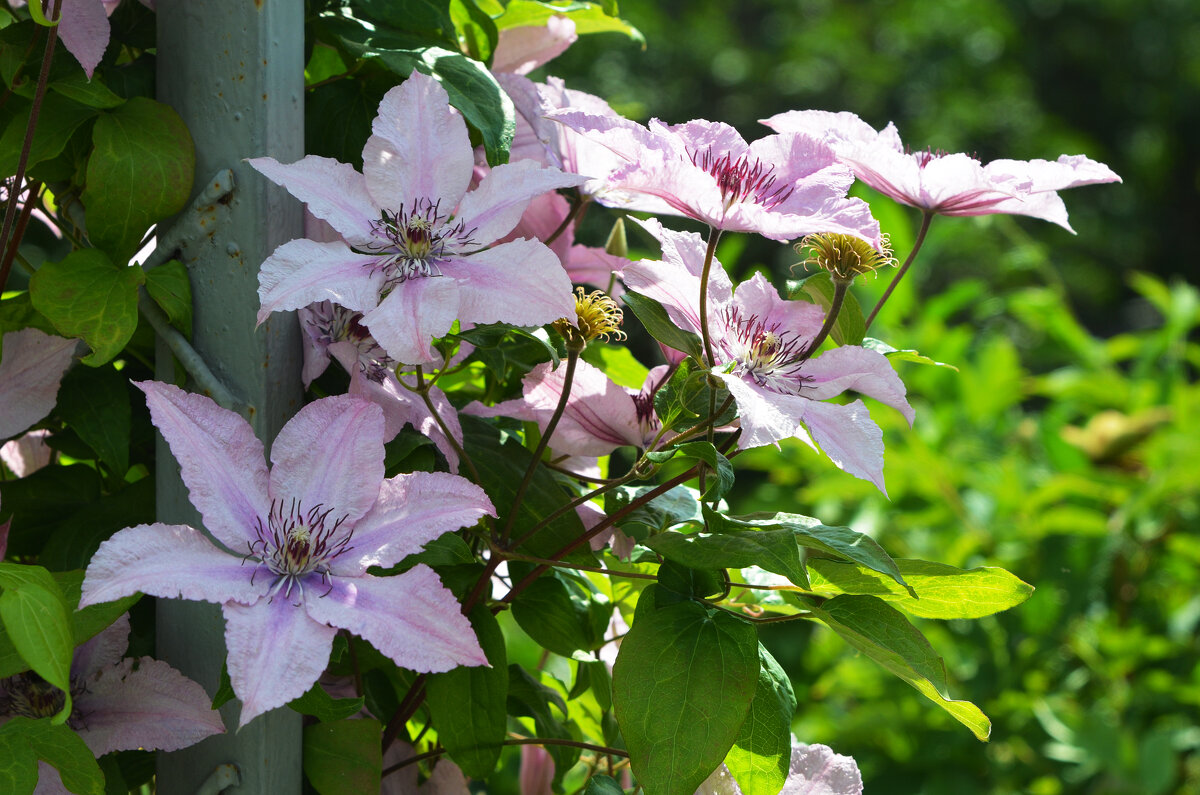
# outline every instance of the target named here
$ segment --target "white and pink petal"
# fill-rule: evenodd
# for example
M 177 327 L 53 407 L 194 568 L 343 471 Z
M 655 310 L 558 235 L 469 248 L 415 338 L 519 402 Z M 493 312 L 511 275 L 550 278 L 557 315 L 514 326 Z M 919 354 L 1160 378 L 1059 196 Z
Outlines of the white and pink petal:
M 384 281 L 383 269 L 379 268 L 380 255 L 362 254 L 353 251 L 343 242 L 319 242 L 297 238 L 280 246 L 260 266 L 258 293 L 261 305 L 257 318 L 259 325 L 273 312 L 294 310 L 322 301 L 330 301 L 353 311 L 365 312 L 377 306 Z

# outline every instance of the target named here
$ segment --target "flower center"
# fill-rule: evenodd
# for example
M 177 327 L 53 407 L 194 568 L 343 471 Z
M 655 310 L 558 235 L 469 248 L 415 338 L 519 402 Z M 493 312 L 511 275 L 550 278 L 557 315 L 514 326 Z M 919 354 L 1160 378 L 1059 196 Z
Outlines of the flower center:
M 776 179 L 773 166 L 766 166 L 756 158 L 752 161 L 746 154 L 734 160 L 731 153 L 718 154 L 709 149 L 690 154 L 692 163 L 713 176 L 717 182 L 727 211 L 734 203 L 747 200 L 760 205 L 769 210 L 783 202 L 792 194 L 793 188 L 787 185 L 776 186 Z
M 854 236 L 840 233 L 809 234 L 793 246 L 798 255 L 808 250 L 808 256 L 802 263 L 805 267 L 813 265 L 828 272 L 834 280 L 851 282 L 857 275 L 869 273 L 886 266 L 894 267 L 897 263 L 891 255 L 889 243 L 885 234 L 882 243 L 882 250 L 877 250 L 865 240 Z
M 29 717 L 34 719 L 56 715 L 65 705 L 65 695 L 63 691 L 48 682 L 31 670 L 0 680 L 0 691 L 3 695 L 0 699 L 0 715 Z M 86 691 L 83 682 L 72 677 L 71 690 L 72 698 L 76 699 Z M 69 719 L 69 724 L 77 729 L 82 717 L 76 707 Z
M 471 236 L 475 229 L 467 230 L 462 222 L 446 225 L 450 215 L 439 213 L 440 202 L 433 202 L 427 199 L 420 199 L 413 202 L 411 209 L 402 209 L 395 214 L 381 209 L 380 219 L 372 222 L 372 231 L 378 242 L 371 247 L 371 252 L 383 254 L 371 267 L 385 272 L 389 286 L 413 278 L 442 275 L 441 268 L 448 260 L 447 252 L 472 245 Z
M 375 340 L 365 326 L 361 325 L 362 313 L 352 311 L 337 305 L 326 304 L 328 309 L 323 307 L 314 311 L 312 316 L 306 321 L 315 334 L 308 332 L 319 341 L 327 345 L 337 342 L 348 341 L 355 345 L 358 351 L 358 367 L 367 378 L 377 383 L 382 383 L 387 373 L 394 370 L 396 363 Z
M 798 394 L 805 378 L 797 372 L 804 360 L 802 356 L 806 346 L 797 334 L 781 329 L 778 323 L 769 325 L 755 315 L 743 320 L 737 310 L 730 308 L 729 313 L 729 325 L 734 331 L 734 341 L 733 352 L 735 356 L 733 370 L 750 378 L 758 384 L 786 394 Z
M 349 550 L 352 531 L 339 531 L 346 517 L 342 517 L 331 523 L 327 522 L 332 510 L 323 510 L 320 504 L 305 511 L 298 500 L 292 499 L 285 514 L 282 501 L 273 500 L 266 528 L 258 519 L 257 540 L 250 544 L 250 555 L 257 555 L 276 579 L 267 596 L 272 597 L 282 590 L 288 599 L 294 587 L 302 599 L 305 580 L 314 574 L 332 590 L 330 564 L 336 557 Z

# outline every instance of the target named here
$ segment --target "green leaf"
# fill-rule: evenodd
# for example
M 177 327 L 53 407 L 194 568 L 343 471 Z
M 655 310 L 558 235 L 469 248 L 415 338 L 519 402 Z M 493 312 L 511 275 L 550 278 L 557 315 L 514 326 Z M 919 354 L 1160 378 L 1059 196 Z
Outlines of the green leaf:
M 52 721 L 15 718 L 23 722 L 18 727 L 38 758 L 46 762 L 58 770 L 64 787 L 71 792 L 83 795 L 104 795 L 104 777 L 95 757 L 79 735 L 64 725 L 53 725 Z
M 147 292 L 167 316 L 171 323 L 190 339 L 192 335 L 192 325 L 193 307 L 189 276 L 186 267 L 177 260 L 171 260 L 145 272 Z
M 3 488 L 3 502 L 0 506 L 0 523 L 11 518 L 13 522 L 8 539 L 8 555 L 38 555 L 46 541 L 46 535 L 58 527 L 63 516 L 92 503 L 99 497 L 101 481 L 94 468 L 81 464 L 66 466 L 53 466 L 45 467 L 21 479 L 5 482 Z
M 339 721 L 355 716 L 364 706 L 364 697 L 334 699 L 318 684 L 314 684 L 312 688 L 303 695 L 289 702 L 288 706 L 300 714 L 314 716 L 322 723 Z
M 787 529 L 794 533 L 797 543 L 815 549 L 862 564 L 869 569 L 887 575 L 903 586 L 907 585 L 896 563 L 872 538 L 846 527 L 824 525 L 817 519 L 801 515 L 780 512 L 772 514 L 749 514 L 738 517 L 732 517 L 706 511 L 707 526 L 710 531 L 717 533 L 741 530 L 766 530 Z
M 308 153 L 333 158 L 362 169 L 362 151 L 370 133 L 372 121 L 377 113 L 380 102 L 387 89 L 394 84 L 394 78 L 387 74 L 388 80 L 366 78 L 349 80 L 338 80 L 318 86 L 305 93 L 305 142 Z
M 953 365 L 936 361 L 929 357 L 921 354 L 915 350 L 910 349 L 900 350 L 883 341 L 869 337 L 864 337 L 861 343 L 863 347 L 881 353 L 891 361 L 904 361 L 946 368 L 959 372 L 959 368 Z
M 830 335 L 838 345 L 862 345 L 866 331 L 864 318 L 859 304 L 853 293 L 847 289 L 835 324 L 830 331 Z M 828 312 L 832 306 L 835 289 L 830 273 L 821 271 L 798 282 L 788 282 L 789 299 L 794 299 L 802 292 Z
M 482 420 L 464 415 L 460 417 L 462 424 L 465 450 L 474 462 L 481 476 L 481 485 L 491 499 L 502 522 L 511 510 L 518 487 L 533 456 L 514 438 L 507 438 L 501 445 L 496 430 Z M 539 466 L 521 502 L 513 529 L 514 538 L 519 538 L 543 519 L 569 502 L 569 496 L 545 467 Z M 584 528 L 575 511 L 568 509 L 517 548 L 536 557 L 549 557 L 584 534 Z M 596 557 L 584 542 L 564 560 L 593 566 Z
M 610 776 L 599 774 L 589 779 L 586 787 L 584 791 L 584 795 L 625 795 L 624 791 L 618 782 Z
M 449 0 L 405 0 L 401 4 L 391 0 L 351 0 L 350 4 L 357 16 L 396 30 L 411 33 L 437 36 L 449 42 L 454 27 L 449 10 Z
M 656 605 L 660 607 L 684 600 L 699 599 L 720 595 L 726 588 L 726 583 L 719 567 L 709 568 L 692 568 L 667 560 L 660 565 L 658 572 L 658 588 L 656 592 Z
M 613 705 L 628 748 L 634 774 L 647 792 L 657 795 L 691 795 L 726 756 L 748 714 L 757 683 L 759 668 L 757 634 L 753 626 L 723 611 L 706 608 L 695 602 L 683 601 L 658 610 L 639 611 L 632 628 L 622 642 L 613 673 Z
M 38 164 L 56 157 L 64 150 L 77 128 L 98 114 L 95 109 L 80 104 L 64 96 L 51 93 L 45 96 L 38 116 L 36 128 L 26 165 L 28 170 Z M 16 173 L 30 117 L 30 106 L 14 115 L 0 137 L 0 173 L 11 175 Z
M 672 322 L 666 310 L 658 301 L 635 292 L 630 291 L 623 294 L 622 299 L 626 305 L 638 318 L 651 336 L 668 347 L 686 353 L 697 361 L 703 361 L 702 340 L 697 334 L 681 329 Z
M 896 560 L 897 566 L 916 597 L 885 576 L 858 565 L 825 559 L 812 559 L 808 564 L 811 571 L 812 591 L 826 595 L 847 594 L 871 595 L 879 597 L 913 616 L 938 619 L 973 619 L 997 613 L 1023 603 L 1033 592 L 1034 588 L 1002 568 L 986 567 L 964 570 L 934 562 L 915 560 Z
M 577 650 L 590 651 L 604 644 L 603 631 L 612 606 L 601 612 L 589 609 L 595 599 L 604 599 L 602 595 L 594 594 L 590 600 L 572 592 L 572 588 L 556 576 L 547 574 L 538 579 L 518 595 L 512 605 L 513 617 L 525 632 L 548 651 L 571 658 Z M 599 622 L 599 633 L 595 630 Z
M 790 768 L 791 754 L 791 722 L 796 710 L 797 702 L 788 676 L 765 647 L 759 644 L 760 667 L 758 683 L 749 713 L 734 744 L 724 762 L 745 795 L 775 795 L 781 791 Z
M 100 109 L 110 109 L 123 104 L 126 100 L 113 92 L 105 85 L 98 75 L 89 80 L 82 68 L 74 63 L 74 68 L 66 70 L 54 77 L 47 88 L 73 101 L 88 107 Z
M 382 771 L 382 724 L 372 719 L 353 719 L 312 724 L 303 729 L 303 769 L 308 781 L 320 795 L 354 795 L 380 791 Z
M 623 346 L 607 345 L 588 345 L 582 353 L 581 358 L 600 369 L 614 382 L 621 386 L 638 390 L 642 390 L 650 371 L 632 355 L 629 349 Z
M 0 792 L 11 793 L 15 795 L 27 795 L 33 793 L 39 779 L 37 757 L 22 731 L 26 722 L 32 722 L 30 718 L 17 717 L 0 726 Z
M 668 559 L 693 568 L 746 568 L 755 566 L 786 577 L 797 586 L 807 589 L 809 581 L 800 558 L 799 549 L 794 532 L 787 529 L 686 534 L 670 531 L 646 538 L 642 543 Z
M 455 763 L 471 778 L 486 778 L 495 769 L 506 733 L 506 706 L 509 677 L 504 637 L 495 618 L 485 605 L 477 605 L 470 614 L 472 626 L 491 667 L 459 667 L 447 672 L 430 675 L 426 687 L 427 699 L 440 740 Z
M 949 698 L 944 662 L 933 650 L 926 638 L 897 610 L 876 597 L 841 595 L 811 609 L 814 616 L 826 624 L 851 645 L 912 686 L 972 731 L 979 740 L 986 741 L 990 735 L 991 723 L 985 714 L 971 702 Z
M 671 489 L 631 512 L 618 526 L 629 530 L 635 525 L 643 525 L 655 533 L 665 530 L 674 525 L 690 521 L 703 522 L 703 515 L 699 491 L 682 485 Z M 648 486 L 620 486 L 605 494 L 605 513 L 612 514 L 657 487 Z
M 138 319 L 137 307 L 138 289 L 145 277 L 141 268 L 115 265 L 107 255 L 98 249 L 80 249 L 70 253 L 61 262 L 45 262 L 30 280 L 30 292 L 34 307 L 53 323 L 60 334 L 67 337 L 82 337 L 93 351 L 81 361 L 92 366 L 98 366 L 111 360 L 123 349 L 135 330 Z
M 591 33 L 612 32 L 622 33 L 645 47 L 644 37 L 637 29 L 620 19 L 607 13 L 604 6 L 589 2 L 573 2 L 569 0 L 554 2 L 538 2 L 534 0 L 511 0 L 506 7 L 505 13 L 495 20 L 499 30 L 524 26 L 544 26 L 551 16 L 560 15 L 568 17 L 575 23 L 577 34 L 583 35 Z
M 568 708 L 558 690 L 535 679 L 533 674 L 515 663 L 509 666 L 509 693 L 507 706 L 510 716 L 526 716 L 534 719 L 534 732 L 537 737 L 579 741 L 582 737 L 574 724 L 565 721 Z M 554 780 L 560 782 L 564 774 L 572 768 L 579 759 L 580 751 L 579 747 L 551 744 L 544 747 L 554 761 L 555 769 Z M 535 674 L 543 680 L 554 681 L 550 674 L 540 671 Z M 559 711 L 556 715 L 552 705 Z
M 111 367 L 96 368 L 74 368 L 65 375 L 58 396 L 58 413 L 109 468 L 111 474 L 122 479 L 129 468 L 129 440 L 131 424 L 131 407 L 127 379 Z
M 97 120 L 93 133 L 94 149 L 88 162 L 86 186 L 82 198 L 87 210 L 88 235 L 93 244 L 107 251 L 115 262 L 125 262 L 136 252 L 138 244 L 150 225 L 183 209 L 191 191 L 195 165 L 193 142 L 187 127 L 177 113 L 169 106 L 144 97 L 134 97 L 125 104 L 103 115 Z
M 74 646 L 79 646 L 113 623 L 118 618 L 140 600 L 141 594 L 123 598 L 113 602 L 108 602 L 91 605 L 81 610 L 77 607 L 81 593 L 81 587 L 84 577 L 84 572 L 80 570 L 61 572 L 50 572 L 63 594 L 65 603 L 73 609 L 71 616 L 71 629 Z
M 223 660 L 222 668 L 220 674 L 217 688 L 213 696 L 211 707 L 215 710 L 237 697 L 233 690 L 227 667 L 227 662 Z
M 0 562 L 0 618 L 15 648 L 32 670 L 52 685 L 65 692 L 64 708 L 53 718 L 58 723 L 64 722 L 71 713 L 72 705 L 70 694 L 70 669 L 74 648 L 70 619 L 70 610 L 57 584 L 47 571 L 39 566 Z

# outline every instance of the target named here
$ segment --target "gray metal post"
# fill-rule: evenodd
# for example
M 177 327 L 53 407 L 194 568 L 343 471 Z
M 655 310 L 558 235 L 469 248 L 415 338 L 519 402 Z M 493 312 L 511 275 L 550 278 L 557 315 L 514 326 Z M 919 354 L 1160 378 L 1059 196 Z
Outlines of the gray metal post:
M 244 158 L 269 155 L 287 163 L 303 157 L 303 0 L 157 0 L 157 97 L 180 113 L 196 143 L 198 193 L 220 169 L 233 169 L 235 188 L 230 195 L 198 216 L 186 210 L 175 223 L 201 225 L 184 245 L 182 259 L 190 271 L 194 300 L 194 346 L 232 393 L 249 407 L 243 412 L 267 445 L 301 404 L 299 334 L 292 314 L 278 314 L 256 331 L 258 265 L 280 244 L 302 234 L 301 208 L 292 198 L 242 163 Z M 235 764 L 242 775 L 238 793 L 285 795 L 301 792 L 301 726 L 299 716 L 283 708 L 262 716 L 235 733 L 238 706 L 235 701 L 222 710 L 229 732 L 188 749 L 159 756 L 157 791 L 169 795 L 193 795 L 220 765 Z M 218 606 L 200 603 L 160 599 L 157 614 L 157 654 L 214 693 L 224 657 L 223 622 Z M 158 520 L 200 526 L 172 457 L 160 440 L 158 460 Z M 159 343 L 159 378 L 171 380 L 170 352 Z M 214 779 L 205 792 L 218 792 Z

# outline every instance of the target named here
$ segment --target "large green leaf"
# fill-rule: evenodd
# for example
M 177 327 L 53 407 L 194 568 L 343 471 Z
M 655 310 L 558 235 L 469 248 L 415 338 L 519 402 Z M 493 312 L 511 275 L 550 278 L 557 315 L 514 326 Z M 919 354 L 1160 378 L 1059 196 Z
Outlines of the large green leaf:
M 515 110 L 511 101 L 484 64 L 455 51 L 432 43 L 440 40 L 362 21 L 345 8 L 320 14 L 316 29 L 321 37 L 333 42 L 354 58 L 374 61 L 401 78 L 407 78 L 414 69 L 436 77 L 448 93 L 450 102 L 479 133 L 490 165 L 496 165 L 507 162 L 515 128 Z
M 81 361 L 94 367 L 104 364 L 116 356 L 130 339 L 137 325 L 138 287 L 146 280 L 140 268 L 115 265 L 105 253 L 98 249 L 80 249 L 70 253 L 61 262 L 45 262 L 30 280 L 30 292 L 34 307 L 49 319 L 64 337 L 82 337 L 93 351 Z
M 706 608 L 693 601 L 682 601 L 661 609 L 640 610 L 630 631 L 623 640 L 613 673 L 613 699 L 615 712 L 629 750 L 633 772 L 648 795 L 690 795 L 722 761 L 739 735 L 755 692 L 759 669 L 757 634 L 752 625 L 722 611 Z
M 58 413 L 109 468 L 110 474 L 122 479 L 129 468 L 129 440 L 132 412 L 127 378 L 111 367 L 95 368 L 74 368 L 64 377 L 58 396 Z
M 81 198 L 87 208 L 88 235 L 94 245 L 107 251 L 114 261 L 123 263 L 136 252 L 138 244 L 150 225 L 183 209 L 191 191 L 195 165 L 194 146 L 188 129 L 177 113 L 169 106 L 144 97 L 135 97 L 123 105 L 100 116 L 93 131 L 94 150 L 88 162 L 86 187 Z
M 570 657 L 577 651 L 589 651 L 597 648 L 605 642 L 603 635 L 612 607 L 605 601 L 602 610 L 593 609 L 597 602 L 604 599 L 602 595 L 592 594 L 590 599 L 572 591 L 571 587 L 556 576 L 548 574 L 538 579 L 518 595 L 512 605 L 513 617 L 526 633 L 546 649 L 560 655 Z
M 794 533 L 797 543 L 846 559 L 856 562 L 890 577 L 902 586 L 907 585 L 895 562 L 872 538 L 846 527 L 824 525 L 817 519 L 802 515 L 779 512 L 772 514 L 749 514 L 737 517 L 732 517 L 706 510 L 707 528 L 713 532 L 725 532 L 743 530 L 764 530 L 787 529 Z
M 512 507 L 518 487 L 533 457 L 514 437 L 507 438 L 501 444 L 498 432 L 486 422 L 463 415 L 461 419 L 464 436 L 464 447 L 480 474 L 481 483 L 497 510 L 500 521 L 504 521 Z M 514 539 L 520 538 L 540 521 L 570 501 L 570 497 L 546 469 L 539 466 L 521 502 L 512 532 Z M 585 531 L 575 510 L 567 510 L 521 545 L 518 549 L 538 557 L 548 557 L 580 537 Z M 593 565 L 596 560 L 587 544 L 583 544 L 565 560 Z
M 672 322 L 666 310 L 658 301 L 635 292 L 627 292 L 621 297 L 625 304 L 638 318 L 651 336 L 668 347 L 685 353 L 699 361 L 703 361 L 702 340 L 697 334 L 680 328 Z
M 795 713 L 797 703 L 789 678 L 771 654 L 760 644 L 759 649 L 760 667 L 758 683 L 748 717 L 744 722 L 738 737 L 726 758 L 725 763 L 745 795 L 776 795 L 782 788 L 790 768 L 791 752 L 791 721 Z
M 26 164 L 28 170 L 37 164 L 58 156 L 67 145 L 77 128 L 97 114 L 97 110 L 60 95 L 51 93 L 45 96 L 37 121 L 37 125 Z M 29 107 L 14 116 L 0 135 L 0 173 L 11 175 L 15 174 L 24 142 L 30 115 Z
M 70 669 L 74 648 L 69 608 L 58 585 L 46 570 L 39 566 L 0 562 L 0 618 L 14 647 L 35 673 L 65 693 L 65 704 L 54 720 L 61 723 L 70 715 L 72 704 L 70 693 Z
M 717 476 L 711 479 L 703 495 L 704 500 L 721 500 L 733 486 L 735 478 L 733 466 L 723 454 L 719 452 L 711 442 L 703 441 L 691 441 L 668 449 L 646 453 L 646 458 L 655 463 L 661 463 L 677 456 L 707 464 L 710 472 L 715 472 Z
M 799 549 L 794 532 L 788 529 L 752 531 L 733 531 L 721 533 L 699 533 L 685 534 L 669 531 L 644 539 L 642 543 L 669 559 L 692 568 L 744 568 L 755 566 L 786 577 L 799 587 L 807 589 L 809 581 L 800 558 Z
M 506 730 L 506 705 L 509 677 L 504 636 L 495 618 L 484 605 L 477 605 L 470 615 L 472 626 L 490 666 L 462 667 L 430 676 L 426 688 L 427 699 L 440 740 L 453 760 L 468 777 L 482 779 L 490 775 L 498 762 Z
M 825 559 L 815 559 L 808 562 L 811 573 L 812 591 L 825 595 L 854 594 L 876 596 L 914 616 L 939 619 L 975 619 L 1006 610 L 1026 601 L 1033 592 L 1034 588 L 1002 568 L 986 567 L 965 570 L 934 562 L 915 560 L 896 560 L 897 566 L 915 595 L 896 584 L 893 580 L 860 565 Z
M 0 767 L 0 785 L 23 778 L 22 769 L 27 767 L 26 759 L 40 759 L 57 769 L 63 785 L 68 791 L 82 795 L 105 795 L 105 779 L 94 756 L 80 736 L 65 725 L 56 725 L 46 720 L 36 720 L 25 717 L 14 717 L 0 729 L 0 754 L 10 765 Z M 3 788 L 6 793 L 33 792 L 32 788 Z M 10 771 L 17 774 L 9 779 Z
M 979 740 L 986 741 L 990 735 L 991 723 L 985 714 L 972 702 L 950 699 L 944 662 L 934 651 L 925 637 L 897 610 L 876 597 L 866 596 L 841 595 L 811 609 L 814 616 L 826 624 L 851 645 L 912 686 L 972 731 Z
M 382 772 L 381 723 L 372 719 L 348 719 L 314 724 L 305 727 L 303 735 L 303 769 L 308 781 L 320 795 L 359 795 L 359 793 L 379 792 Z

